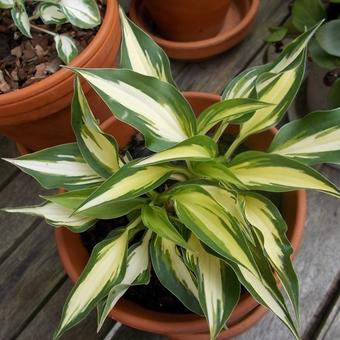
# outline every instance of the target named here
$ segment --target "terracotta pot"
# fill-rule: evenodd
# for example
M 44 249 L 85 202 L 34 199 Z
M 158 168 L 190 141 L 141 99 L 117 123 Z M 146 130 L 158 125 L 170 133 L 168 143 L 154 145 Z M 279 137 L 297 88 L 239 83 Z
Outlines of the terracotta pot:
M 65 69 L 61 69 L 54 74 L 25 88 L 8 93 L 0 95 L 0 132 L 31 150 L 36 150 L 63 143 L 73 141 L 74 135 L 70 123 L 70 105 L 73 92 L 73 73 Z M 121 34 L 118 10 L 118 4 L 116 0 L 108 0 L 106 13 L 102 24 L 98 32 L 92 41 L 83 52 L 72 61 L 69 66 L 88 67 L 114 67 L 120 43 Z M 101 100 L 88 85 L 84 84 L 84 91 L 98 119 L 103 121 L 112 115 Z
M 152 311 L 123 298 L 109 314 L 112 318 L 128 326 L 150 332 L 164 334 L 176 339 L 186 339 L 186 335 L 194 340 L 201 339 L 208 339 L 207 335 L 198 333 L 207 332 L 208 328 L 205 319 L 195 314 L 171 314 Z M 65 270 L 74 283 L 81 273 L 88 260 L 88 253 L 81 241 L 79 234 L 75 234 L 65 228 L 58 228 L 55 234 L 59 254 Z M 282 194 L 282 213 L 288 225 L 288 237 L 293 247 L 295 255 L 301 241 L 304 226 L 306 209 L 306 199 L 304 191 L 295 191 Z M 228 323 L 229 329 L 221 332 L 221 339 L 226 339 L 241 333 L 257 322 L 265 314 L 266 309 L 260 306 L 249 294 L 243 294 Z M 111 117 L 101 126 L 105 131 L 114 135 L 122 148 L 131 140 L 135 132 L 134 129 Z M 185 95 L 197 115 L 205 108 L 220 100 L 219 96 L 214 94 L 193 92 L 186 92 Z M 268 147 L 276 131 L 275 128 L 271 130 L 249 137 L 245 144 L 253 150 L 263 150 Z M 234 126 L 228 131 L 236 135 L 238 128 Z M 195 339 L 190 335 L 195 334 Z
M 132 20 L 152 37 L 153 40 L 165 50 L 169 57 L 176 59 L 187 61 L 202 61 L 219 54 L 231 48 L 243 40 L 249 31 L 256 17 L 260 1 L 258 0 L 230 0 L 230 4 L 229 8 L 225 13 L 224 19 L 221 27 L 216 34 L 206 38 L 197 39 L 197 37 L 189 41 L 181 41 L 168 38 L 158 32 L 152 19 L 148 9 L 146 7 L 149 0 L 132 0 L 129 10 L 129 15 Z M 179 30 L 183 27 L 171 24 L 170 28 Z M 169 2 L 153 0 L 161 5 Z M 209 4 L 217 2 L 217 0 L 209 1 Z M 187 0 L 181 2 L 186 4 Z
M 157 31 L 166 38 L 176 41 L 195 41 L 209 38 L 217 34 L 221 28 L 224 22 L 230 4 L 230 0 L 170 0 L 166 1 L 152 0 L 145 0 L 145 6 L 156 26 Z

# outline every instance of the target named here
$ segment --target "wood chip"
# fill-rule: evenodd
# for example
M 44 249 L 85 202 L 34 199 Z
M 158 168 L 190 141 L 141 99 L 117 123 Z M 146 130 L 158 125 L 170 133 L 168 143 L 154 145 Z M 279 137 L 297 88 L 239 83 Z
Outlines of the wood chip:
M 0 69 L 0 91 L 3 91 L 1 92 L 6 93 L 10 91 L 11 89 L 11 88 L 7 82 L 6 81 L 4 77 L 4 75 L 2 71 Z
M 21 46 L 18 46 L 14 48 L 11 51 L 11 55 L 13 55 L 17 57 L 18 58 L 20 58 L 22 55 L 22 50 Z
M 47 53 L 48 52 L 44 50 L 41 46 L 42 45 L 36 44 L 34 48 L 37 56 L 40 58 L 44 57 Z
M 46 70 L 47 73 L 50 74 L 54 74 L 59 68 L 61 64 L 62 66 L 62 63 L 59 58 L 56 58 L 54 59 L 50 62 L 46 63 L 48 64 Z
M 29 60 L 35 57 L 35 52 L 32 50 L 24 50 L 23 53 L 23 57 L 25 60 Z
M 18 73 L 16 69 L 15 69 L 10 73 L 10 77 L 15 81 L 18 81 L 19 80 Z
M 34 78 L 44 78 L 46 74 L 47 63 L 43 63 L 36 65 L 35 70 L 36 68 L 36 71 L 34 75 Z

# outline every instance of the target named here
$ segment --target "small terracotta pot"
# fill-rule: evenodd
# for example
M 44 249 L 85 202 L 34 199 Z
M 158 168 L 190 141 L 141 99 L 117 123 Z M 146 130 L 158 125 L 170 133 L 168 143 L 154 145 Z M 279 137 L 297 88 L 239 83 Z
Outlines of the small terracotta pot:
M 55 74 L 27 87 L 5 94 L 0 95 L 0 133 L 21 144 L 31 150 L 37 150 L 62 143 L 74 141 L 74 134 L 71 127 L 70 106 L 73 93 L 73 73 L 66 69 L 60 69 Z M 118 4 L 116 0 L 107 0 L 107 8 L 103 22 L 97 34 L 84 51 L 71 62 L 68 66 L 87 67 L 114 67 L 120 43 L 121 34 L 118 10 Z M 83 81 L 84 90 L 97 118 L 102 122 L 112 115 L 105 105 L 89 86 Z
M 149 310 L 126 299 L 122 298 L 109 315 L 114 319 L 131 327 L 150 332 L 168 335 L 173 339 L 203 340 L 208 340 L 208 334 L 196 334 L 208 331 L 206 319 L 194 314 L 176 314 L 162 313 Z M 55 233 L 58 251 L 65 270 L 73 282 L 77 281 L 89 258 L 87 251 L 83 245 L 79 235 L 72 232 L 65 228 L 58 228 Z M 295 256 L 301 242 L 305 219 L 306 209 L 306 197 L 304 191 L 299 190 L 282 194 L 282 213 L 288 225 L 288 237 L 294 249 L 293 256 Z M 228 322 L 228 330 L 222 331 L 219 339 L 227 339 L 243 332 L 254 324 L 266 313 L 266 309 L 258 304 L 249 294 L 244 293 Z M 127 145 L 135 133 L 133 128 L 111 117 L 102 126 L 105 132 L 112 134 L 116 137 L 121 148 Z M 219 96 L 214 94 L 194 92 L 183 93 L 192 106 L 196 115 L 212 104 L 220 100 Z M 249 148 L 256 150 L 264 150 L 268 147 L 276 132 L 275 128 L 249 137 L 245 143 Z M 233 125 L 228 133 L 236 135 L 239 129 Z
M 156 26 L 156 30 L 164 37 L 175 41 L 195 41 L 209 38 L 217 34 L 221 28 L 224 22 L 230 4 L 230 0 L 170 0 L 166 1 L 152 0 L 145 0 L 145 6 L 152 19 Z
M 200 61 L 208 59 L 225 51 L 231 48 L 242 41 L 250 30 L 252 25 L 255 20 L 258 11 L 260 0 L 230 0 L 230 5 L 225 14 L 221 29 L 215 34 L 208 38 L 196 39 L 189 41 L 181 41 L 168 38 L 158 32 L 150 13 L 146 7 L 148 0 L 131 0 L 129 11 L 129 15 L 132 20 L 145 31 L 149 34 L 156 43 L 163 48 L 170 58 L 186 61 Z M 172 29 L 182 30 L 182 27 L 171 24 Z M 159 6 L 161 3 L 167 4 L 167 1 L 159 1 Z M 186 3 L 186 1 L 181 2 Z

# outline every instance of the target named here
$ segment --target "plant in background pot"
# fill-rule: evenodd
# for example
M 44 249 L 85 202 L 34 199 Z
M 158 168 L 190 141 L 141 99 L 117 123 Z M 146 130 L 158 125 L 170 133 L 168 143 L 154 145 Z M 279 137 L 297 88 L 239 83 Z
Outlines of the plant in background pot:
M 291 262 L 292 249 L 286 235 L 287 225 L 277 206 L 266 196 L 266 192 L 286 193 L 301 188 L 315 189 L 339 197 L 339 190 L 309 165 L 325 161 L 340 162 L 339 140 L 329 144 L 329 139 L 339 134 L 340 110 L 328 111 L 329 120 L 317 112 L 293 125 L 285 125 L 273 139 L 275 130 L 266 131 L 280 121 L 298 89 L 303 77 L 307 44 L 317 27 L 305 32 L 290 44 L 275 62 L 247 70 L 230 82 L 220 99 L 200 112 L 207 102 L 204 95 L 186 95 L 190 102 L 195 103 L 196 117 L 190 104 L 179 91 L 171 76 L 168 60 L 162 50 L 146 35 L 122 15 L 123 29 L 121 64 L 125 69 L 72 68 L 76 75 L 72 112 L 72 125 L 78 142 L 54 147 L 8 161 L 34 177 L 46 188 L 66 188 L 66 192 L 43 197 L 45 201 L 41 206 L 6 209 L 6 211 L 41 215 L 54 227 L 66 226 L 57 230 L 58 247 L 66 269 L 73 279 L 78 279 L 67 300 L 55 335 L 56 339 L 87 316 L 92 309 L 98 308 L 99 329 L 110 311 L 115 318 L 130 325 L 163 334 L 209 332 L 212 339 L 231 335 L 229 330 L 223 330 L 229 318 L 241 324 L 239 305 L 251 297 L 244 290 L 240 301 L 241 285 L 260 303 L 273 311 L 299 339 L 298 323 L 299 303 L 298 281 Z M 206 318 L 208 326 L 202 317 L 194 317 L 190 314 L 175 321 L 171 319 L 170 313 L 152 312 L 127 302 L 117 302 L 124 294 L 148 283 L 158 281 L 190 311 Z M 133 129 L 122 131 L 122 123 L 112 118 L 100 128 L 92 113 L 81 86 L 80 77 L 85 78 L 110 108 L 116 118 L 138 130 L 144 136 L 145 146 L 140 148 L 141 140 Z M 106 238 L 96 244 L 87 263 L 86 251 L 77 233 L 89 233 L 103 221 L 109 226 Z M 284 286 L 294 311 L 292 316 L 279 289 L 277 280 Z M 257 303 L 249 303 L 241 318 L 252 312 Z M 102 130 L 116 132 L 121 148 L 113 137 Z M 291 205 L 287 217 L 287 223 L 295 207 Z M 151 320 L 140 326 L 149 314 Z M 234 141 L 226 144 L 228 134 Z M 311 126 L 310 120 L 321 122 Z M 142 290 L 148 299 L 146 286 Z M 185 334 L 176 337 L 185 339 Z
M 68 1 L 58 1 L 54 3 L 47 0 L 43 0 L 35 4 L 32 1 L 27 4 L 22 0 L 0 0 L 0 8 L 5 9 L 10 9 L 12 20 L 17 29 L 26 37 L 32 38 L 31 30 L 36 30 L 52 36 L 54 40 L 59 59 L 68 64 L 79 53 L 75 41 L 69 34 L 61 34 L 41 27 L 34 24 L 33 21 L 39 19 L 46 25 L 61 25 L 67 22 L 71 23 L 76 27 L 84 29 L 90 29 L 99 25 L 101 21 L 99 9 L 95 1 L 91 0 L 86 2 L 80 2 L 78 7 Z M 27 11 L 28 9 L 32 12 L 30 17 Z M 30 8 L 25 7 L 32 6 Z
M 278 47 L 282 46 L 282 41 L 284 42 L 295 37 L 320 21 L 325 20 L 323 24 L 311 41 L 308 51 L 312 62 L 309 66 L 309 70 L 307 80 L 307 103 L 308 109 L 303 113 L 305 114 L 310 110 L 322 110 L 335 108 L 340 106 L 339 91 L 340 93 L 340 4 L 338 0 L 333 0 L 322 2 L 319 0 L 293 0 L 291 15 L 286 24 L 280 27 L 270 27 L 271 33 L 267 38 L 267 42 L 274 43 Z
M 75 140 L 70 123 L 70 103 L 72 98 L 73 80 L 69 72 L 58 67 L 63 63 L 81 67 L 114 67 L 121 36 L 119 22 L 118 5 L 115 0 L 102 1 L 88 0 L 25 1 L 21 0 L 0 0 L 0 132 L 31 150 L 36 150 L 46 147 Z M 110 116 L 104 105 L 87 86 L 85 90 L 91 103 L 97 106 L 95 113 L 101 121 Z M 102 16 L 105 16 L 101 25 Z

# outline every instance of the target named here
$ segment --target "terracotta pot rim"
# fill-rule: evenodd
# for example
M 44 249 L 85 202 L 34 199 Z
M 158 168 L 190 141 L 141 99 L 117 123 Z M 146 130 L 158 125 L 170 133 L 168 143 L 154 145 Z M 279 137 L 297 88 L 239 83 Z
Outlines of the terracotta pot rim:
M 206 320 L 204 318 L 194 314 L 174 314 L 158 312 L 147 309 L 133 302 L 123 298 L 109 314 L 112 318 L 123 323 L 128 326 L 151 332 L 163 334 L 177 334 L 206 332 L 208 328 Z M 306 194 L 304 190 L 299 190 L 291 192 L 296 198 L 296 216 L 290 237 L 290 241 L 293 248 L 293 253 L 292 257 L 295 257 L 302 241 L 302 236 L 306 214 Z M 237 327 L 242 329 L 241 324 L 248 324 L 253 310 L 258 308 L 259 304 L 253 299 L 249 293 L 244 293 L 234 311 L 234 317 L 232 316 L 229 322 L 230 326 L 229 331 Z M 70 260 L 69 254 L 63 251 L 65 248 L 65 239 L 72 233 L 63 227 L 55 230 L 55 235 L 59 254 L 65 270 L 73 282 L 76 281 L 80 274 Z M 215 101 L 220 99 L 219 95 L 206 92 L 193 92 L 190 91 L 182 93 L 188 98 L 203 98 Z M 117 120 L 113 116 L 100 125 L 104 128 L 112 124 Z M 277 130 L 272 128 L 270 133 L 275 134 Z M 240 315 L 237 318 L 235 311 Z M 261 317 L 265 314 L 262 312 Z M 290 193 L 282 193 L 284 195 Z M 249 329 L 250 323 L 247 327 Z
M 194 50 L 198 49 L 211 47 L 230 39 L 233 38 L 248 27 L 254 19 L 259 8 L 260 0 L 241 0 L 249 2 L 249 7 L 247 12 L 238 24 L 233 27 L 233 29 L 220 33 L 215 36 L 210 38 L 197 41 L 186 42 L 174 41 L 169 40 L 161 37 L 150 32 L 147 28 L 147 26 L 142 19 L 138 14 L 137 5 L 137 0 L 132 0 L 130 7 L 129 14 L 134 22 L 141 27 L 146 30 L 151 37 L 160 45 L 173 50 Z M 236 0 L 230 0 L 233 1 L 238 1 Z
M 251 311 L 239 322 L 231 326 L 226 330 L 224 330 L 219 334 L 218 340 L 229 339 L 242 333 L 248 330 L 262 318 L 268 311 L 265 307 L 259 305 Z M 169 340 L 204 340 L 208 339 L 208 333 L 186 334 L 177 334 L 171 333 L 173 334 L 165 334 L 170 337 Z
M 72 62 L 67 65 L 69 67 L 81 67 L 89 61 L 96 57 L 100 46 L 109 38 L 107 31 L 109 31 L 111 27 L 116 25 L 116 21 L 119 20 L 119 15 L 114 15 L 118 10 L 118 5 L 116 0 L 107 0 L 107 5 L 105 14 L 99 29 L 97 33 L 91 42 Z M 52 75 L 42 80 L 27 87 L 13 91 L 9 93 L 0 95 L 0 106 L 11 104 L 20 101 L 22 97 L 23 99 L 45 91 L 46 88 L 52 87 L 64 81 L 68 78 L 72 76 L 72 71 L 62 68 Z

